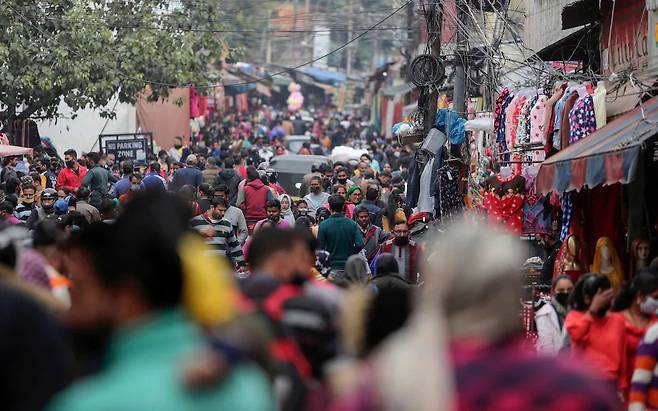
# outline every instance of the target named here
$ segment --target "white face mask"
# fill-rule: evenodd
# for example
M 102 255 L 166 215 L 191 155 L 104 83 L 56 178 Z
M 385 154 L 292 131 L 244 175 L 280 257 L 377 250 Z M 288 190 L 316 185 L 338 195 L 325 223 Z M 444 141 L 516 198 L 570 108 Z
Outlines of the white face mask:
M 645 300 L 640 303 L 640 309 L 644 314 L 653 315 L 651 314 L 656 314 L 658 310 L 658 299 L 656 299 L 652 297 L 647 297 Z

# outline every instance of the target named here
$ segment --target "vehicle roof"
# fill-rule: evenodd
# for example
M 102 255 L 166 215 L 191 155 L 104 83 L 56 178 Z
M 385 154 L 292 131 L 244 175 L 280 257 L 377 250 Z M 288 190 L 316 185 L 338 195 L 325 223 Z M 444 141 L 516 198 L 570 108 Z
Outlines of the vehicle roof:
M 288 155 L 276 156 L 270 160 L 270 166 L 277 171 L 284 171 L 297 172 L 306 164 L 310 173 L 311 166 L 315 164 L 331 164 L 331 160 L 327 157 L 315 155 L 309 155 L 287 154 Z

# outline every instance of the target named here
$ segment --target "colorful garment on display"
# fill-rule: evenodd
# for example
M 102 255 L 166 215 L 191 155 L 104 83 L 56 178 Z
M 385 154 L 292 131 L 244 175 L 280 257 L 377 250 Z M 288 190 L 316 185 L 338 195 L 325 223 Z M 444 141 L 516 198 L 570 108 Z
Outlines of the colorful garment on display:
M 592 96 L 588 95 L 577 100 L 569 114 L 570 133 L 569 138 L 569 143 L 572 144 L 587 136 L 595 131 L 597 126 L 593 100 Z
M 515 96 L 509 94 L 509 89 L 505 89 L 499 98 L 496 103 L 496 116 L 494 126 L 497 144 L 499 152 L 503 152 L 507 151 L 507 147 L 505 138 L 506 126 L 506 110 Z
M 515 145 L 528 144 L 530 140 L 530 136 L 531 122 L 530 113 L 535 103 L 538 96 L 534 97 L 526 100 L 521 107 L 519 111 L 517 129 L 515 139 Z
M 459 170 L 449 165 L 445 165 L 437 171 L 438 190 L 438 194 L 435 198 L 436 217 L 443 223 L 453 221 L 455 217 L 463 211 L 464 207 L 463 197 L 460 193 L 459 186 Z
M 560 236 L 560 241 L 564 241 L 569 234 L 573 209 L 573 202 L 574 192 L 569 192 L 564 194 L 562 201 L 562 208 L 563 212 L 562 221 L 562 226 Z
M 523 176 L 526 180 L 526 194 L 523 209 L 524 219 L 523 234 L 549 234 L 551 231 L 551 220 L 550 205 L 546 206 L 547 199 L 544 195 L 537 196 L 535 188 L 535 181 L 538 171 L 538 167 L 529 167 L 524 170 Z
M 517 130 L 518 132 L 519 115 L 522 108 L 527 99 L 525 96 L 518 96 L 513 99 L 508 108 L 506 112 L 506 127 L 505 136 L 507 147 L 510 151 L 514 147 L 516 140 Z
M 489 211 L 488 220 L 491 225 L 503 228 L 510 233 L 516 235 L 521 235 L 523 230 L 523 210 L 525 183 L 525 178 L 519 175 L 513 175 L 507 178 L 497 175 L 488 179 L 486 183 L 487 185 L 486 192 L 483 199 L 483 205 Z
M 531 121 L 531 125 L 529 141 L 531 143 L 541 143 L 544 141 L 544 137 L 546 121 L 545 117 L 547 108 L 548 97 L 544 95 L 539 95 L 535 103 L 530 112 Z
M 566 275 L 570 277 L 574 283 L 575 283 L 582 274 L 584 274 L 585 267 L 583 255 L 583 250 L 580 242 L 575 235 L 571 234 L 562 242 L 555 261 L 553 272 L 553 279 L 560 275 Z

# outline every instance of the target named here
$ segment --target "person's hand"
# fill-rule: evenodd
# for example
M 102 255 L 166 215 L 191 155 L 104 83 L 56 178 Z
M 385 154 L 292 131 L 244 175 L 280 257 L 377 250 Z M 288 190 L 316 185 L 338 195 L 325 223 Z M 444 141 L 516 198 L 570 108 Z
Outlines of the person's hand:
M 589 309 L 590 313 L 596 313 L 607 306 L 609 306 L 614 296 L 614 289 L 610 288 L 606 290 L 599 289 L 592 299 Z

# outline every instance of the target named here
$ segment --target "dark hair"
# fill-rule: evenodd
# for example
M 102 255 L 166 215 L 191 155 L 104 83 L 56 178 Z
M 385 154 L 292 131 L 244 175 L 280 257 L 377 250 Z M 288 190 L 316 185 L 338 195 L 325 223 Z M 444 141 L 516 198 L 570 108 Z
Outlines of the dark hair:
M 13 203 L 9 201 L 4 201 L 0 203 L 0 211 L 2 211 L 9 214 L 13 213 L 15 209 Z
M 227 195 L 231 194 L 230 193 L 230 190 L 228 186 L 225 184 L 218 184 L 220 185 L 216 185 L 213 189 L 214 192 L 219 192 L 217 191 L 223 192 Z
M 212 187 L 209 184 L 203 183 L 199 186 L 199 191 L 209 198 L 213 196 L 213 191 Z
M 96 152 L 92 152 L 88 153 L 86 157 L 87 157 L 88 161 L 92 161 L 94 164 L 98 164 L 98 163 L 100 159 L 100 155 Z
M 67 155 L 68 155 L 74 158 L 74 159 L 77 158 L 77 153 L 76 151 L 72 149 L 69 149 L 64 152 L 65 157 Z
M 27 190 L 25 189 L 32 190 L 36 191 L 35 187 L 31 184 L 22 184 L 21 186 L 21 190 Z
M 257 170 L 254 166 L 248 166 L 246 170 L 247 177 L 247 181 L 253 181 L 260 178 L 259 174 Z
M 331 212 L 342 213 L 344 209 L 346 201 L 342 196 L 338 195 L 333 195 L 328 198 L 329 207 Z
M 151 172 L 155 172 L 158 173 L 161 171 L 161 167 L 160 163 L 156 161 L 156 162 L 151 163 L 150 168 Z
M 178 305 L 181 300 L 183 281 L 182 267 L 178 251 L 178 245 L 182 236 L 187 230 L 187 223 L 191 215 L 189 207 L 174 196 L 164 193 L 150 192 L 134 196 L 114 225 L 94 224 L 72 239 L 72 246 L 88 252 L 92 259 L 99 279 L 110 289 L 116 289 L 127 284 L 135 283 L 147 304 L 156 309 Z M 122 255 L 122 264 L 116 264 L 116 255 Z
M 316 219 L 317 223 L 319 223 L 323 221 L 327 218 L 331 216 L 331 211 L 323 207 L 322 207 L 316 211 Z
M 281 204 L 279 200 L 278 199 L 274 199 L 272 200 L 268 200 L 265 207 L 266 209 L 269 208 L 276 208 L 280 210 L 281 210 Z
M 637 297 L 638 296 L 645 296 L 653 293 L 658 290 L 658 275 L 654 272 L 643 270 L 631 280 L 626 282 L 617 295 L 613 304 L 613 311 L 622 311 L 629 308 Z
M 103 198 L 101 202 L 100 209 L 99 211 L 102 213 L 107 213 L 112 211 L 117 208 L 116 207 L 116 203 L 113 199 L 109 198 Z
M 64 233 L 55 219 L 46 219 L 41 221 L 40 221 L 34 226 L 33 233 L 33 244 L 35 247 L 56 245 L 60 245 L 64 239 Z
M 321 185 L 322 181 L 322 178 L 320 176 L 314 175 L 313 177 L 312 175 L 309 181 L 309 183 L 315 180 L 317 180 Z
M 397 262 L 395 258 L 392 254 L 388 253 L 383 253 L 377 258 L 376 265 L 376 272 L 378 276 L 388 274 L 395 274 L 399 273 L 399 267 Z
M 342 172 L 348 173 L 348 172 L 347 168 L 343 166 L 338 166 L 340 167 L 335 168 L 335 171 L 336 175 Z
M 249 247 L 248 262 L 252 269 L 257 270 L 275 253 L 282 251 L 291 251 L 298 243 L 302 242 L 313 254 L 316 247 L 316 242 L 309 230 L 300 229 L 296 228 L 292 230 L 284 230 L 276 228 L 263 228 L 255 233 L 251 243 Z
M 76 196 L 78 200 L 86 200 L 90 195 L 90 191 L 87 187 L 83 186 L 80 186 L 77 191 Z
M 295 221 L 295 228 L 305 228 L 309 229 L 310 228 L 312 223 L 310 217 L 306 216 L 299 216 Z
M 590 299 L 590 303 L 594 295 L 600 290 L 606 290 L 611 288 L 611 283 L 607 276 L 595 273 L 589 273 L 580 277 L 576 283 L 569 299 L 569 305 L 574 309 L 578 311 L 585 311 L 590 307 L 585 301 L 586 297 Z
M 235 162 L 231 156 L 230 158 L 230 156 L 223 160 L 225 170 L 226 169 L 230 169 L 234 167 L 235 163 Z
M 131 160 L 127 160 L 123 162 L 122 167 L 122 172 L 124 175 L 128 175 L 132 173 L 133 171 L 133 163 Z
M 216 196 L 212 198 L 211 203 L 212 207 L 220 206 L 220 205 L 225 207 L 226 208 L 230 207 L 229 206 L 229 204 L 227 200 L 223 197 L 219 196 Z
M 559 275 L 554 278 L 551 283 L 551 291 L 554 291 L 558 283 L 562 280 L 568 280 L 573 283 L 573 280 L 569 276 L 562 274 L 563 275 Z
M 301 199 L 297 201 L 296 206 L 297 207 L 299 207 L 300 203 L 301 205 L 302 203 L 307 205 L 308 207 L 308 202 L 306 200 L 302 199 Z
M 40 162 L 44 165 L 49 169 L 51 168 L 51 160 L 48 158 L 42 157 L 40 157 L 35 160 L 35 164 L 36 162 Z
M 14 177 L 11 177 L 6 180 L 5 185 L 6 193 L 16 193 L 18 188 L 21 184 L 21 182 L 18 178 Z
M 369 214 L 370 213 L 368 209 L 363 205 L 360 205 L 356 207 L 353 213 L 354 216 L 358 216 L 359 213 L 365 212 Z

